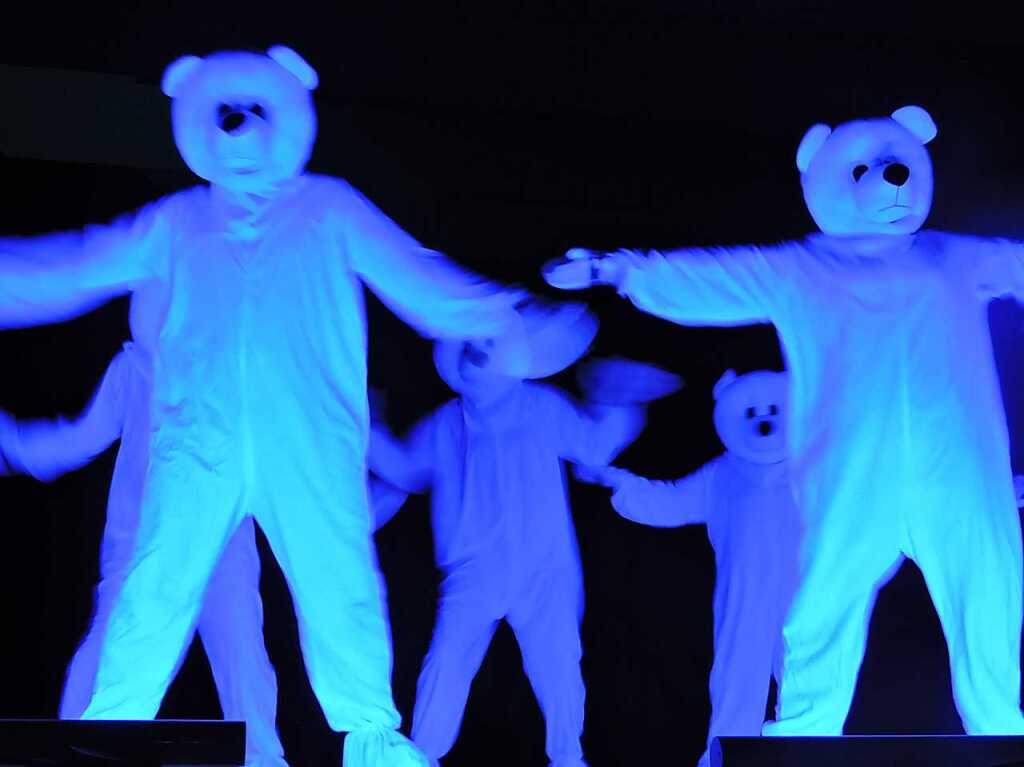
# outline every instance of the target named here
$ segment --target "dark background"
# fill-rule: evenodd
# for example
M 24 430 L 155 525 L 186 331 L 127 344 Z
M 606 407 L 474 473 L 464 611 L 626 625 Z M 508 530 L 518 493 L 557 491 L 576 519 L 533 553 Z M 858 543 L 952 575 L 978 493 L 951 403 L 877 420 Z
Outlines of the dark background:
M 650 247 L 778 240 L 810 231 L 794 163 L 795 147 L 810 124 L 885 113 L 912 102 L 929 108 L 940 129 L 931 149 L 936 166 L 936 196 L 930 227 L 1022 237 L 1021 40 L 1015 16 L 978 2 L 947 10 L 930 3 L 745 2 L 603 2 L 493 3 L 404 2 L 360 5 L 127 3 L 71 10 L 49 6 L 8 11 L 0 38 L 0 233 L 27 234 L 99 221 L 194 181 L 176 155 L 158 77 L 176 56 L 234 47 L 293 46 L 320 71 L 320 133 L 311 169 L 347 178 L 420 239 L 486 274 L 542 290 L 537 267 L 571 245 Z M 706 728 L 713 559 L 702 528 L 657 530 L 630 524 L 612 513 L 603 491 L 572 488 L 587 587 L 584 672 L 588 685 L 586 748 L 593 767 L 696 761 Z M 0 527 L 0 717 L 55 717 L 63 671 L 89 618 L 106 494 L 116 447 L 90 466 L 46 486 L 18 478 L 2 481 Z M 588 295 L 603 320 L 596 351 L 654 361 L 685 376 L 688 388 L 652 408 L 649 428 L 621 463 L 653 477 L 680 476 L 721 450 L 710 419 L 710 388 L 727 366 L 743 371 L 782 363 L 772 328 L 688 329 L 639 314 L 607 291 Z M 848 733 L 959 733 L 941 632 L 917 569 L 908 563 L 880 596 Z M 0 333 L 0 406 L 23 417 L 79 410 L 128 332 L 123 299 L 68 324 Z M 509 630 L 501 630 L 476 681 L 459 741 L 447 765 L 543 765 L 543 727 Z M 425 499 L 416 499 L 378 535 L 395 636 L 395 695 L 408 723 L 417 673 L 431 633 L 436 585 Z M 279 727 L 294 767 L 337 763 L 340 739 L 329 731 L 305 680 L 288 591 L 271 557 L 263 556 L 267 642 L 280 682 Z M 429 345 L 371 301 L 371 383 L 387 391 L 390 419 L 400 430 L 447 396 L 431 365 Z M 997 301 L 990 314 L 1015 451 L 1024 432 L 1024 363 L 1017 354 L 1024 309 Z M 202 650 L 195 645 L 161 712 L 176 717 L 218 717 L 219 709 Z

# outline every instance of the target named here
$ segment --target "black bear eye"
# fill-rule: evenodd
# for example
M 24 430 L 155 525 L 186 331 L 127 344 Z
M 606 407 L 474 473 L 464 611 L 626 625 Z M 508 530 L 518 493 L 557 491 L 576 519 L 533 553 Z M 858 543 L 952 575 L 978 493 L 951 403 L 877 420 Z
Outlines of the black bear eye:
M 756 413 L 755 408 L 751 407 L 749 407 L 746 411 L 746 417 L 749 419 L 753 419 L 756 415 Z
M 774 415 L 778 415 L 778 408 L 775 404 L 770 407 L 770 414 L 774 416 Z
M 859 181 L 862 176 L 869 170 L 868 166 L 864 164 L 859 164 L 853 169 L 852 174 L 855 181 Z
M 257 117 L 261 118 L 265 118 L 265 111 L 263 107 L 259 104 L 255 104 L 250 107 L 249 111 Z

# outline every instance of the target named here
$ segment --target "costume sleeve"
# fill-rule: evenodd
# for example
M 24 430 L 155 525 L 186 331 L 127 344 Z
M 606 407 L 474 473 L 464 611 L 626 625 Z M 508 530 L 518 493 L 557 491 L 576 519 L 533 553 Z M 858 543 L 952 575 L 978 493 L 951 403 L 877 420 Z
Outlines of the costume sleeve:
M 87 406 L 77 418 L 71 419 L 60 417 L 50 420 L 38 420 L 14 422 L 14 429 L 5 436 L 3 450 L 13 471 L 30 475 L 41 481 L 51 481 L 66 473 L 88 464 L 120 437 L 123 428 L 126 404 L 125 376 L 130 374 L 130 363 L 121 352 L 112 362 Z
M 85 313 L 112 298 L 130 291 L 132 287 L 157 274 L 159 260 L 169 250 L 167 201 L 161 200 L 105 225 L 91 225 L 79 231 L 64 232 L 28 237 L 0 237 L 0 327 L 18 327 L 62 321 Z
M 786 282 L 784 272 L 789 252 L 785 246 L 738 246 L 706 249 L 683 249 L 667 252 L 651 251 L 646 254 L 634 251 L 624 251 L 606 257 L 612 260 L 609 268 L 618 275 L 617 286 L 619 292 L 644 311 L 681 324 L 717 326 L 732 326 L 770 322 L 776 297 Z
M 369 494 L 371 513 L 374 519 L 374 530 L 379 529 L 389 522 L 399 511 L 408 497 L 408 493 L 372 475 L 369 480 Z
M 974 268 L 976 286 L 983 296 L 994 298 L 1012 296 L 1018 301 L 1024 301 L 1024 242 L 1001 238 L 987 238 L 958 236 L 962 250 L 961 257 Z
M 714 463 L 707 464 L 688 476 L 672 481 L 649 480 L 632 474 L 624 469 L 615 469 L 611 479 L 615 489 L 612 496 L 612 504 L 615 510 L 625 518 L 641 524 L 659 527 L 674 527 L 691 524 L 707 523 L 710 515 L 711 479 Z
M 604 466 L 610 463 L 630 444 L 638 437 L 643 428 L 645 419 L 644 410 L 641 406 L 615 406 L 592 403 L 577 403 L 565 393 L 551 386 L 536 384 L 535 388 L 543 404 L 535 410 L 543 423 L 557 435 L 560 456 L 565 460 L 586 466 Z
M 368 456 L 368 468 L 381 479 L 405 493 L 425 493 L 432 483 L 434 434 L 439 413 L 434 413 L 421 420 L 404 440 L 396 437 L 391 433 L 377 427 L 371 429 Z
M 470 338 L 500 335 L 510 320 L 516 303 L 526 294 L 494 283 L 459 266 L 436 251 L 425 248 L 358 192 L 350 189 L 343 199 L 344 214 L 337 224 L 353 269 L 396 315 L 428 337 Z

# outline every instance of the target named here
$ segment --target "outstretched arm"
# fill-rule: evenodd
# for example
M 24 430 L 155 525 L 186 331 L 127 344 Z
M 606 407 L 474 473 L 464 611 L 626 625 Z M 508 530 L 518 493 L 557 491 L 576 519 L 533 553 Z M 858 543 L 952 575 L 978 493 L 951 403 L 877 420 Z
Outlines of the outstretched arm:
M 565 258 L 545 264 L 545 279 L 556 288 L 576 289 L 602 284 L 613 286 L 642 310 L 681 324 L 731 326 L 762 323 L 771 321 L 776 298 L 785 283 L 780 267 L 787 257 L 785 247 L 740 246 L 724 248 L 674 250 L 669 252 L 625 250 L 604 254 L 580 248 L 569 251 Z
M 156 273 L 156 264 L 160 256 L 166 253 L 169 240 L 167 234 L 168 223 L 163 201 L 158 201 L 133 214 L 125 215 L 106 225 L 94 225 L 77 232 L 64 232 L 31 237 L 0 237 L 0 327 L 17 327 L 61 321 L 80 315 L 117 296 L 123 294 Z
M 397 315 L 428 337 L 474 338 L 500 336 L 511 319 L 515 304 L 527 296 L 524 292 L 510 289 L 485 279 L 459 266 L 439 253 L 424 247 L 357 191 L 346 186 L 339 198 L 336 226 L 353 268 L 367 284 Z
M 422 493 L 428 490 L 432 482 L 432 447 L 436 413 L 425 418 L 415 426 L 408 437 L 402 441 L 380 425 L 374 425 L 371 429 L 367 462 L 369 470 L 389 484 L 406 493 Z
M 557 435 L 560 456 L 567 461 L 588 466 L 602 466 L 610 463 L 630 444 L 639 436 L 645 424 L 645 408 L 640 405 L 611 405 L 588 402 L 579 404 L 562 391 L 553 386 L 536 384 L 541 405 L 536 412 L 543 424 Z
M 692 474 L 675 481 L 650 480 L 635 475 L 627 470 L 610 466 L 581 468 L 576 471 L 576 476 L 582 480 L 606 486 L 613 490 L 612 504 L 617 513 L 629 520 L 646 525 L 660 527 L 675 527 L 684 525 L 706 523 L 709 517 L 710 501 L 710 482 L 714 461 L 702 467 Z
M 79 416 L 73 419 L 61 417 L 50 420 L 35 420 L 19 422 L 12 419 L 0 419 L 0 451 L 6 458 L 11 472 L 31 475 L 41 481 L 51 481 L 90 462 L 121 436 L 126 408 L 124 376 L 130 373 L 126 368 L 131 364 L 121 353 L 114 359 L 89 403 Z
M 1018 302 L 1024 302 L 1024 242 L 1001 238 L 989 238 L 958 236 L 957 238 L 963 250 L 960 255 L 963 261 L 973 268 L 977 287 L 982 295 L 993 297 L 1013 296 Z
M 408 497 L 408 493 L 372 475 L 369 479 L 369 497 L 371 513 L 374 520 L 374 531 L 378 530 L 390 521 L 402 507 Z

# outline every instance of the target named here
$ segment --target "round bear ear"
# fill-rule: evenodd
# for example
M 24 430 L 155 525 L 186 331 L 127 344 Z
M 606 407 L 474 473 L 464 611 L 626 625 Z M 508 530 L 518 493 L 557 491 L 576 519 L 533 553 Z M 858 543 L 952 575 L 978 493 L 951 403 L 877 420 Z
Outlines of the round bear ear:
M 162 77 L 161 88 L 164 94 L 173 99 L 177 97 L 183 84 L 197 69 L 203 62 L 202 58 L 192 55 L 186 55 L 172 62 L 165 70 Z
M 929 113 L 921 107 L 912 105 L 903 107 L 892 113 L 891 118 L 904 127 L 924 145 L 928 143 L 937 136 L 937 127 Z
M 814 157 L 831 134 L 832 130 L 827 124 L 814 124 L 805 134 L 798 147 L 796 158 L 797 167 L 801 173 L 805 173 Z
M 277 45 L 268 49 L 267 55 L 297 78 L 306 89 L 312 91 L 318 86 L 318 75 L 314 68 L 292 49 L 285 46 Z
M 738 376 L 735 370 L 728 368 L 713 388 L 713 398 L 717 401 L 728 386 L 737 380 Z

